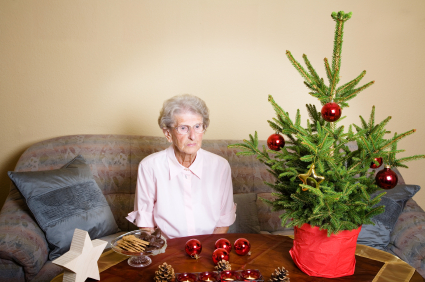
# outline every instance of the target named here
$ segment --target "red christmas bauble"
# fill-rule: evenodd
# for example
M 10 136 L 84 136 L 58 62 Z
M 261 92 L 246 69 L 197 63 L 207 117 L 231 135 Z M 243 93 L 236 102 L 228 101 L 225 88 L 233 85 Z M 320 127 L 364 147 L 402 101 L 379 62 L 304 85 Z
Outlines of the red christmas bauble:
M 187 241 L 185 245 L 185 250 L 187 254 L 193 258 L 199 258 L 199 254 L 201 253 L 202 249 L 202 245 L 200 241 L 196 239 L 191 239 Z
M 250 244 L 248 240 L 244 238 L 238 238 L 234 243 L 234 248 L 235 252 L 239 255 L 245 255 L 249 253 L 250 249 Z
M 397 184 L 398 180 L 397 174 L 393 171 L 391 170 L 389 166 L 385 166 L 385 168 L 377 173 L 375 177 L 378 186 L 384 189 L 390 189 L 394 188 Z
M 218 239 L 215 243 L 215 247 L 216 249 L 218 248 L 222 248 L 226 249 L 226 251 L 230 253 L 232 248 L 232 246 L 229 240 L 228 240 L 224 238 L 222 238 Z
M 226 249 L 222 248 L 219 248 L 213 251 L 212 257 L 214 264 L 218 264 L 219 261 L 224 260 L 229 261 L 229 254 Z
M 371 164 L 370 168 L 374 169 L 378 168 L 382 165 L 383 161 L 384 160 L 380 157 L 378 158 L 373 158 L 379 163 L 378 167 L 373 161 Z
M 275 133 L 275 134 L 270 135 L 267 140 L 267 144 L 268 148 L 275 151 L 279 151 L 285 145 L 285 141 L 283 137 L 279 134 Z
M 340 107 L 337 103 L 331 102 L 326 104 L 322 107 L 322 108 L 321 112 L 322 116 L 325 120 L 329 122 L 333 122 L 339 119 L 342 113 L 342 111 Z

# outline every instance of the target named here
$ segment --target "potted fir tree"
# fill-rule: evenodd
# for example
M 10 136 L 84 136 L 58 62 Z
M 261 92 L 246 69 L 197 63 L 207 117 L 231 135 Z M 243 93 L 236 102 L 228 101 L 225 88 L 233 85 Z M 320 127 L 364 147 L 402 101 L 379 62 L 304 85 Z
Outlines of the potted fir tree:
M 395 154 L 405 151 L 396 149 L 398 141 L 416 131 L 412 130 L 386 138 L 386 134 L 391 133 L 384 128 L 391 118 L 391 116 L 379 123 L 375 123 L 375 106 L 372 110 L 368 123 L 362 116 L 360 125 L 351 124 L 346 132 L 344 126 L 338 126 L 342 109 L 348 106 L 348 102 L 360 92 L 372 85 L 374 80 L 358 88 L 359 81 L 366 75 L 365 70 L 356 78 L 338 87 L 341 62 L 341 53 L 344 23 L 351 18 L 351 13 L 340 12 L 331 14 L 336 23 L 332 63 L 324 58 L 324 63 L 329 86 L 317 73 L 304 54 L 306 69 L 287 51 L 287 57 L 305 80 L 305 85 L 311 90 L 310 94 L 321 102 L 322 106 L 321 112 L 317 111 L 315 105 L 306 105 L 310 117 L 305 128 L 301 124 L 301 117 L 298 109 L 294 122 L 289 116 L 269 95 L 269 100 L 278 116 L 268 123 L 276 133 L 270 136 L 267 142 L 269 150 L 264 147 L 259 150 L 257 132 L 243 143 L 228 146 L 242 149 L 238 155 L 254 155 L 267 166 L 276 179 L 275 183 L 266 183 L 276 191 L 274 201 L 267 201 L 276 210 L 282 210 L 282 225 L 295 228 L 294 245 L 291 251 L 292 258 L 300 269 L 311 276 L 336 277 L 354 274 L 356 243 L 362 224 L 373 224 L 370 218 L 384 211 L 384 206 L 375 207 L 385 192 L 375 197 L 369 196 L 380 188 L 391 189 L 397 184 L 397 176 L 390 167 L 406 167 L 405 162 L 425 157 L 420 155 L 397 159 Z M 380 167 L 384 163 L 386 167 L 375 176 L 372 168 Z M 354 150 L 349 149 L 347 142 L 356 142 L 358 148 Z

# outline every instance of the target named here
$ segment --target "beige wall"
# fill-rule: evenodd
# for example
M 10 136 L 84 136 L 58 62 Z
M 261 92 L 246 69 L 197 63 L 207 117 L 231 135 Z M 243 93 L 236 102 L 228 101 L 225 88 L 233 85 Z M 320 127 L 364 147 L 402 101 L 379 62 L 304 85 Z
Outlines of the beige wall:
M 310 103 L 320 104 L 309 95 L 300 78 L 285 56 L 285 50 L 290 50 L 299 61 L 303 53 L 307 54 L 321 76 L 325 76 L 322 64 L 323 58 L 332 56 L 334 23 L 330 17 L 331 11 L 353 11 L 353 17 L 346 25 L 342 59 L 342 83 L 352 79 L 364 69 L 368 71 L 364 82 L 376 79 L 376 84 L 354 99 L 344 113 L 347 117 L 344 124 L 359 122 L 358 115 L 368 116 L 373 105 L 377 106 L 377 117 L 380 121 L 390 114 L 393 118 L 388 128 L 399 133 L 416 127 L 417 133 L 400 143 L 400 148 L 406 148 L 408 154 L 424 154 L 425 150 L 422 146 L 425 134 L 423 105 L 425 101 L 423 83 L 425 75 L 425 31 L 425 2 L 421 0 L 399 1 L 340 1 L 228 0 L 148 1 L 96 0 L 88 1 L 66 0 L 36 1 L 2 0 L 0 7 L 0 206 L 8 192 L 7 170 L 12 170 L 20 154 L 31 144 L 48 138 L 73 134 L 131 134 L 161 136 L 156 121 L 162 101 L 175 94 L 192 93 L 204 99 L 210 107 L 212 123 L 205 139 L 242 139 L 257 130 L 261 139 L 266 139 L 272 132 L 265 120 L 275 117 L 266 95 L 272 94 L 280 105 L 294 117 L 297 108 L 301 108 L 304 122 L 307 117 L 304 104 Z M 402 171 L 407 182 L 425 187 L 424 169 L 425 160 L 410 163 L 411 169 Z M 425 208 L 425 188 L 414 198 Z

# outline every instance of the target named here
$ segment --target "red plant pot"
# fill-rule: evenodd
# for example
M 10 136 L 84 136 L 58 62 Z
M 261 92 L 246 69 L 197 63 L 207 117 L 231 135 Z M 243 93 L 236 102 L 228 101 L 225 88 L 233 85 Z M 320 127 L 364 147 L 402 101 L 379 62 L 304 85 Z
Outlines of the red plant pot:
M 357 229 L 349 231 L 348 230 L 342 231 L 337 234 L 332 234 L 329 238 L 327 235 L 327 230 L 319 230 L 319 227 L 312 227 L 308 224 L 304 224 L 301 228 L 294 227 L 294 239 L 292 248 L 290 254 L 294 262 L 302 271 L 310 276 L 332 278 L 353 275 L 355 268 L 355 254 L 357 239 L 361 226 Z

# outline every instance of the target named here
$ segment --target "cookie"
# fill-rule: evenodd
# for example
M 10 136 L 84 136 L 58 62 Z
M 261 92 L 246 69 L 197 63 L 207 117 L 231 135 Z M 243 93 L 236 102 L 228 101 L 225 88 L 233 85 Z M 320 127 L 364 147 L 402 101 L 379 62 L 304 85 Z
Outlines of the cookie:
M 147 242 L 138 238 L 133 235 L 127 235 L 117 242 L 117 246 L 123 250 L 125 251 L 134 252 L 142 252 L 144 251 L 146 246 L 150 244 Z

